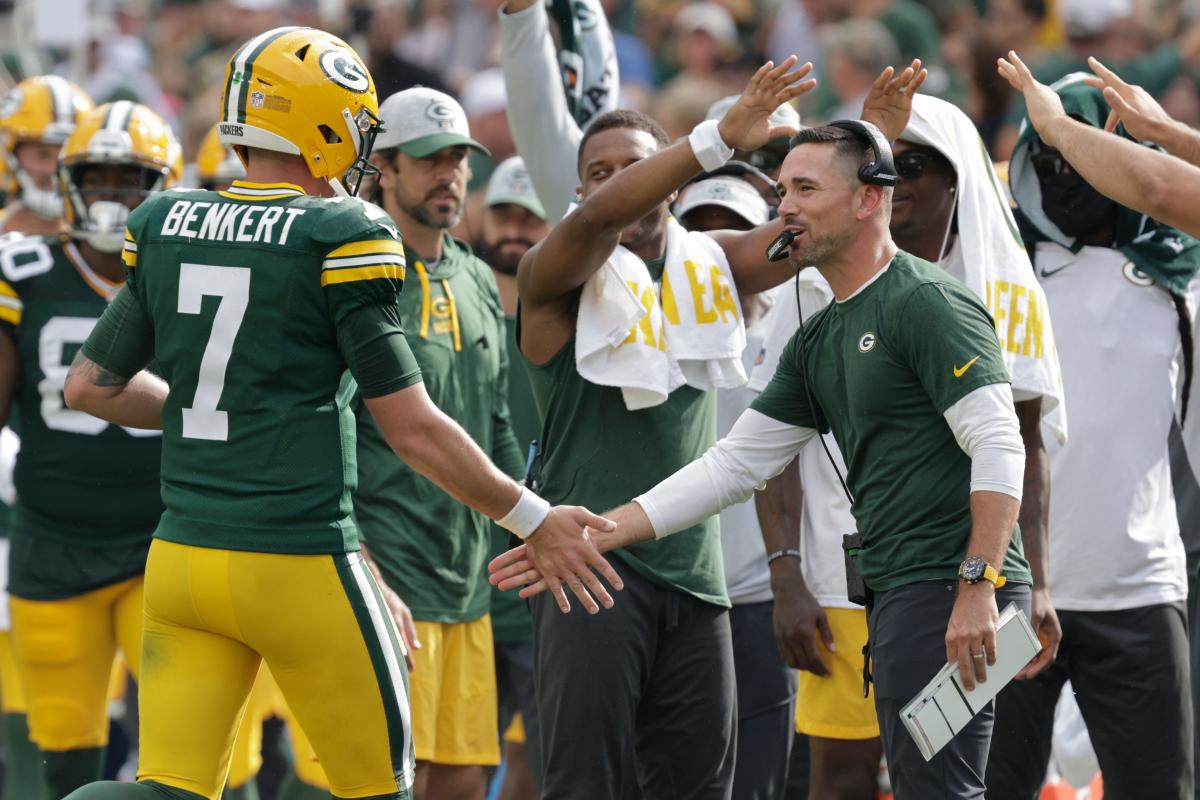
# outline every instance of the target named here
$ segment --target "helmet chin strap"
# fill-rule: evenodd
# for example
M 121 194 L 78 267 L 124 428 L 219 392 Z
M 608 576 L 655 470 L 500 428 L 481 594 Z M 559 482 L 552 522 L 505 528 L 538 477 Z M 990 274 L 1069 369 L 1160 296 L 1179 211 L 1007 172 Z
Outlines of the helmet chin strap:
M 107 253 L 115 253 L 123 248 L 125 227 L 129 214 L 129 208 L 122 203 L 111 201 L 96 201 L 89 205 L 84 229 L 76 231 L 77 235 L 86 241 L 95 249 Z
M 327 178 L 328 183 L 334 191 L 335 196 L 343 197 L 347 197 L 351 196 L 344 186 L 340 179 L 336 178 Z

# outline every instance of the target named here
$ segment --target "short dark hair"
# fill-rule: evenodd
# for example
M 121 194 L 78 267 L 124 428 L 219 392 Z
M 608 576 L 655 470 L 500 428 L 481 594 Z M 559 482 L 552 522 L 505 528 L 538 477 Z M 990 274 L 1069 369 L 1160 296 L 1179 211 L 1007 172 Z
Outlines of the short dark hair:
M 871 163 L 873 159 L 873 152 L 869 144 L 860 136 L 850 130 L 829 125 L 801 129 L 791 140 L 790 149 L 807 144 L 826 144 L 834 146 L 836 154 L 847 162 L 848 174 L 857 177 L 858 166 Z
M 668 146 L 670 141 L 664 128 L 655 120 L 642 112 L 626 109 L 618 109 L 601 114 L 593 119 L 584 132 L 579 145 L 577 156 L 577 173 L 582 169 L 582 157 L 586 144 L 593 136 L 606 130 L 619 129 L 631 129 L 647 133 L 653 137 L 662 148 Z

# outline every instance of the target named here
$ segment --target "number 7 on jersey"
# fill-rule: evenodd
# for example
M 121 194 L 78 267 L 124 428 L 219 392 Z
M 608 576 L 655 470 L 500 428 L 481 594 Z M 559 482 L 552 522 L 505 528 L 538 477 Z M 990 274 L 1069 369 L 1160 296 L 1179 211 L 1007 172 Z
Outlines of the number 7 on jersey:
M 178 313 L 200 314 L 204 295 L 221 297 L 201 360 L 195 394 L 191 407 L 182 408 L 182 434 L 184 438 L 218 441 L 228 441 L 228 413 L 217 409 L 224 386 L 229 359 L 249 301 L 250 268 L 181 263 L 180 268 Z

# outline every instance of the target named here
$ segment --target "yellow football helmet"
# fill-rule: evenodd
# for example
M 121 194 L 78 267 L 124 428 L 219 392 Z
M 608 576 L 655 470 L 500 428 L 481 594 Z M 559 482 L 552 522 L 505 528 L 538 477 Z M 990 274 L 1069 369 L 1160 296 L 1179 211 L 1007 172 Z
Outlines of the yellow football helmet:
M 221 143 L 215 125 L 204 138 L 197 153 L 196 160 L 198 179 L 203 189 L 218 189 L 227 187 L 229 183 L 245 176 L 245 169 L 240 160 L 233 150 Z
M 19 195 L 23 204 L 39 215 L 51 218 L 59 218 L 63 212 L 62 199 L 53 183 L 49 189 L 40 188 L 34 178 L 20 166 L 16 152 L 18 145 L 29 142 L 61 146 L 72 132 L 80 116 L 94 107 L 92 101 L 79 87 L 56 75 L 28 77 L 0 99 L 0 152 L 3 158 L 4 174 L 3 181 L 4 191 L 11 196 Z
M 74 236 L 89 242 L 93 247 L 104 252 L 118 252 L 123 245 L 124 231 L 129 212 L 153 192 L 172 187 L 181 180 L 183 167 L 182 149 L 167 123 L 148 107 L 128 101 L 119 101 L 101 106 L 82 117 L 63 147 L 59 161 L 59 180 L 65 200 L 65 219 Z M 86 186 L 88 169 L 104 166 L 132 167 L 141 170 L 137 188 L 126 186 Z M 99 194 L 97 199 L 88 199 L 88 194 Z
M 301 155 L 313 177 L 327 180 L 338 194 L 356 194 L 362 176 L 377 171 L 367 160 L 380 127 L 376 91 L 368 69 L 354 50 L 339 38 L 316 28 L 282 27 L 261 34 L 243 45 L 227 64 L 222 99 L 222 121 L 217 125 L 221 142 L 234 148 L 245 164 L 247 147 Z

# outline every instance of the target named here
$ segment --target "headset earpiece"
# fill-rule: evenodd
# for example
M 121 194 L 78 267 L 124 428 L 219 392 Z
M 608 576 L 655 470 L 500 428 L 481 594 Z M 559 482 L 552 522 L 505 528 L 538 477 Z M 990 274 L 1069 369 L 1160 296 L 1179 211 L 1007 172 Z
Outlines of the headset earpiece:
M 837 120 L 829 125 L 853 132 L 871 148 L 873 160 L 870 164 L 861 165 L 858 170 L 858 177 L 862 183 L 883 186 L 895 186 L 898 178 L 893 160 L 891 146 L 882 133 L 874 124 L 860 120 Z

